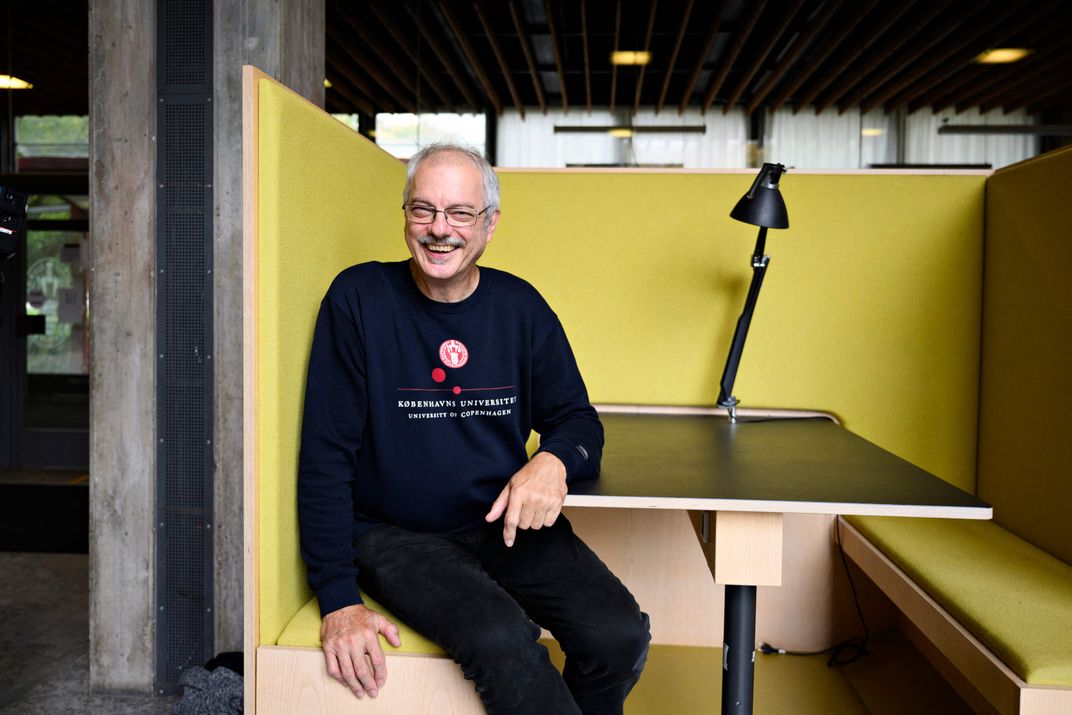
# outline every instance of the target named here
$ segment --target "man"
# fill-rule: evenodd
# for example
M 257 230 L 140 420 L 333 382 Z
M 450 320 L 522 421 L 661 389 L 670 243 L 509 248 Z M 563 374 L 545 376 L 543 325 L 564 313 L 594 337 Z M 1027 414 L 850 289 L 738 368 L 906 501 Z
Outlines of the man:
M 321 636 L 328 672 L 360 696 L 376 697 L 388 678 L 377 634 L 399 646 L 398 627 L 363 604 L 356 583 L 403 620 L 441 645 L 473 681 L 488 713 L 619 713 L 643 666 L 649 640 L 648 621 L 624 586 L 574 534 L 560 511 L 570 482 L 597 477 L 604 435 L 559 321 L 537 292 L 519 277 L 476 265 L 499 224 L 499 182 L 491 166 L 477 153 L 455 145 L 432 145 L 411 158 L 404 192 L 405 240 L 413 259 L 399 263 L 366 263 L 345 270 L 335 279 L 320 307 L 311 354 L 303 420 L 298 492 L 302 551 L 323 617 Z M 537 640 L 542 625 L 553 633 L 568 657 L 561 677 Z M 542 435 L 539 450 L 528 460 L 525 445 L 531 429 Z

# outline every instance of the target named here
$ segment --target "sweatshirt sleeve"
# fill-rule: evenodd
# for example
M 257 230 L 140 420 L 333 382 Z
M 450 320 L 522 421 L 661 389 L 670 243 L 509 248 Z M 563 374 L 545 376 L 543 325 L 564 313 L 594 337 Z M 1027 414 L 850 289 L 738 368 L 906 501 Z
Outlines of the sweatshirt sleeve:
M 298 508 L 301 554 L 307 566 L 308 582 L 316 594 L 322 616 L 346 606 L 361 603 L 356 581 L 357 572 L 353 542 L 353 485 L 358 453 L 367 416 L 367 395 L 364 346 L 358 323 L 350 310 L 334 301 L 330 291 L 319 309 L 309 363 L 303 417 L 298 472 Z
M 558 457 L 566 467 L 567 482 L 598 478 L 603 444 L 603 429 L 595 410 L 590 404 L 588 394 L 563 328 L 555 317 L 553 329 L 536 353 L 533 371 L 533 427 L 541 436 L 538 452 L 548 452 Z

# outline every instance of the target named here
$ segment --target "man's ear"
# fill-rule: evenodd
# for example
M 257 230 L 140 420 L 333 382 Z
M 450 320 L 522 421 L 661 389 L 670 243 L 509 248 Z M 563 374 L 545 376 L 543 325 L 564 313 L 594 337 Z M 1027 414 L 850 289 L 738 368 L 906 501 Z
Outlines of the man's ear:
M 489 243 L 498 225 L 498 223 L 500 216 L 500 209 L 495 209 L 490 218 L 486 230 L 486 238 Z

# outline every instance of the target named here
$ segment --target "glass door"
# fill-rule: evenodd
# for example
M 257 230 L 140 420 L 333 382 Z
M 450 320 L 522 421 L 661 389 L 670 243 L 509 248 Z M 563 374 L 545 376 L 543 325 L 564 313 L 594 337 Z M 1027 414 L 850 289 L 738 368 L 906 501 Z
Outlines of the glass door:
M 89 388 L 88 283 L 87 259 L 88 241 L 87 199 L 83 197 L 32 195 L 30 201 L 27 230 L 14 259 L 4 266 L 7 281 L 4 298 L 6 315 L 4 361 L 5 401 L 10 402 L 1 409 L 12 418 L 5 435 L 4 468 L 88 469 Z

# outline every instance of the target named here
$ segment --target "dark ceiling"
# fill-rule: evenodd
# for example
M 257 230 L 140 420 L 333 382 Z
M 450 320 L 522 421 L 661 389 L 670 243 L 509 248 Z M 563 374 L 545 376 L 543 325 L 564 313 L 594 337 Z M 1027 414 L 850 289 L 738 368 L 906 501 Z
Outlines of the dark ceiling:
M 871 109 L 1020 108 L 1066 117 L 1072 101 L 1072 13 L 1048 0 L 798 0 L 649 0 L 371 0 L 365 2 L 327 1 L 327 76 L 334 85 L 327 92 L 328 109 L 335 112 L 524 110 L 654 107 L 663 111 L 699 108 L 709 111 L 758 108 Z M 1028 47 L 1034 53 L 1017 64 L 999 66 L 974 64 L 972 59 L 986 49 L 1001 46 Z M 614 67 L 608 59 L 614 49 L 651 51 L 651 63 L 643 67 Z
M 34 86 L 32 90 L 0 90 L 0 104 L 5 115 L 10 109 L 11 115 L 88 115 L 88 4 L 86 0 L 0 0 L 0 73 L 13 75 L 31 82 Z
M 692 107 L 712 111 L 766 107 L 861 109 L 1025 108 L 1059 123 L 1072 119 L 1072 18 L 1059 0 L 800 0 L 650 0 L 369 0 L 365 2 L 327 0 L 327 108 L 334 112 L 425 111 L 497 112 L 512 107 L 524 110 L 655 107 L 667 112 Z M 6 114 L 86 114 L 88 102 L 88 12 L 85 0 L 5 0 L 0 33 L 0 71 L 31 79 L 34 90 L 0 92 Z M 1034 51 L 1027 59 L 1013 65 L 985 66 L 971 62 L 982 50 L 998 46 L 1024 46 Z M 651 51 L 652 62 L 645 67 L 613 67 L 608 59 L 613 49 Z

